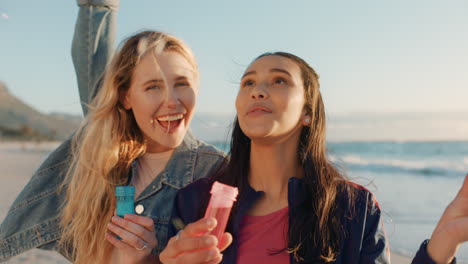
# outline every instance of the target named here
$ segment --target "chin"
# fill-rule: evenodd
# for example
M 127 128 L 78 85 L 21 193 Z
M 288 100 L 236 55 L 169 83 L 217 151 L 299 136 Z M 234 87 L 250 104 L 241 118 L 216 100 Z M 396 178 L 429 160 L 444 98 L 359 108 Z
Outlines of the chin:
M 249 138 L 253 140 L 254 139 L 262 138 L 266 137 L 271 134 L 271 129 L 268 127 L 261 125 L 257 125 L 255 126 L 241 126 L 241 129 L 245 135 Z
M 183 141 L 184 137 L 185 134 L 181 135 L 163 135 L 149 138 L 151 139 L 149 140 L 153 142 L 152 147 L 148 146 L 151 150 L 153 152 L 164 152 L 169 150 L 174 149 L 181 145 Z
M 256 140 L 260 140 L 265 138 L 268 137 L 269 133 L 266 131 L 249 131 L 246 133 L 245 131 L 244 133 L 249 139 L 253 141 Z
M 163 141 L 165 141 L 160 144 L 163 147 L 173 149 L 177 148 L 183 141 L 184 137 L 182 136 L 175 136 L 177 137 L 172 136 L 166 137 L 168 136 L 164 137 Z

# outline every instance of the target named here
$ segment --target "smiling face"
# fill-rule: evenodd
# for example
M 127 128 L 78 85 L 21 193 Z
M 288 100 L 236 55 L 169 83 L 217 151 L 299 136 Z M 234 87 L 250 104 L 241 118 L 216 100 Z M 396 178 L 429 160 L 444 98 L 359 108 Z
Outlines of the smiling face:
M 303 81 L 301 75 L 301 69 L 295 62 L 285 57 L 274 55 L 268 55 L 259 58 L 252 63 L 247 69 L 242 78 L 240 88 L 237 96 L 236 103 L 237 114 L 240 126 L 245 135 L 252 140 L 265 140 L 275 142 L 284 138 L 289 138 L 293 136 L 299 137 L 303 125 L 307 125 L 304 107 L 305 102 Z
M 122 102 L 125 108 L 132 111 L 139 128 L 147 142 L 147 152 L 161 152 L 173 149 L 180 145 L 186 133 L 193 115 L 198 91 L 198 82 L 196 73 L 193 67 L 180 53 L 173 51 L 167 51 L 157 54 L 149 53 L 144 56 L 136 67 L 132 77 L 132 81 L 130 87 L 127 92 L 123 95 Z

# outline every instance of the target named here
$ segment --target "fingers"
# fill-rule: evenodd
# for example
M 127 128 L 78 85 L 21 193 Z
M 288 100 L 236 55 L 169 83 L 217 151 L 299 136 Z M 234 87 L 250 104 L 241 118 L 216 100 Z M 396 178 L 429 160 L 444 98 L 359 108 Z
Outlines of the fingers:
M 113 235 L 109 233 L 106 233 L 106 240 L 110 242 L 113 245 L 118 248 L 122 250 L 133 250 L 135 249 L 131 247 L 127 244 L 123 242 L 118 239 Z
M 178 256 L 187 252 L 216 247 L 218 242 L 215 236 L 209 235 L 204 236 L 180 238 L 179 240 L 171 239 L 168 245 L 164 251 L 166 255 L 170 258 L 174 258 Z
M 153 232 L 154 230 L 154 222 L 151 218 L 142 216 L 140 216 L 133 214 L 126 214 L 124 217 L 124 219 L 132 222 L 141 226 L 142 226 L 148 230 L 148 231 Z
M 220 253 L 218 248 L 214 247 L 203 250 L 194 252 L 190 252 L 180 255 L 175 259 L 175 263 L 218 263 L 222 260 L 222 255 Z
M 108 223 L 108 229 L 113 233 L 121 237 L 124 242 L 129 245 L 135 248 L 143 248 L 147 243 L 150 248 L 155 248 L 157 243 L 156 238 L 154 231 L 150 232 L 147 228 L 140 225 L 119 217 L 115 215 L 112 219 L 112 223 Z
M 199 263 L 218 263 L 222 261 L 222 256 L 218 248 L 214 246 L 200 250 L 194 251 L 186 251 L 182 254 L 174 255 L 169 255 L 172 254 L 168 250 L 171 246 L 166 247 L 160 255 L 160 259 L 162 263 L 194 263 L 192 264 Z
M 219 248 L 221 252 L 223 251 L 232 243 L 233 239 L 232 235 L 229 233 L 224 233 L 221 238 L 219 242 L 218 243 L 217 247 Z
M 212 230 L 216 227 L 217 223 L 216 219 L 214 218 L 209 218 L 205 219 L 201 219 L 195 222 L 188 225 L 181 231 L 180 236 L 181 238 L 186 237 L 200 236 Z
M 208 235 L 207 233 L 215 228 L 217 223 L 215 218 L 209 218 L 207 219 L 202 219 L 186 226 L 183 230 L 179 232 L 178 239 L 177 236 L 170 239 L 168 244 L 160 256 L 163 263 L 169 262 L 174 263 L 219 263 L 222 259 L 222 255 L 217 247 L 218 243 L 218 239 L 212 235 Z M 226 233 L 223 237 L 223 250 L 232 242 L 232 236 Z

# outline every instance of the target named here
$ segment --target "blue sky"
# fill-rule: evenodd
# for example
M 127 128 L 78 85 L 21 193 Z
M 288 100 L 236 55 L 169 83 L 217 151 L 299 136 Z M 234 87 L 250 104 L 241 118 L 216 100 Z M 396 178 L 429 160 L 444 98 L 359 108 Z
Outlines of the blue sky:
M 306 59 L 320 74 L 322 91 L 328 112 L 340 114 L 354 112 L 408 112 L 468 111 L 468 12 L 468 2 L 464 0 L 443 1 L 437 0 L 405 0 L 305 1 L 249 1 L 245 0 L 229 1 L 169 1 L 140 0 L 136 1 L 123 1 L 118 15 L 118 42 L 141 28 L 157 29 L 171 33 L 185 40 L 192 48 L 197 57 L 201 73 L 201 91 L 198 104 L 198 112 L 233 113 L 238 81 L 243 71 L 252 59 L 263 52 L 282 50 L 294 53 Z M 26 1 L 21 0 L 0 0 L 0 23 L 0 80 L 6 82 L 12 93 L 43 112 L 57 111 L 75 113 L 81 112 L 76 89 L 76 80 L 70 56 L 70 46 L 78 7 L 73 0 Z

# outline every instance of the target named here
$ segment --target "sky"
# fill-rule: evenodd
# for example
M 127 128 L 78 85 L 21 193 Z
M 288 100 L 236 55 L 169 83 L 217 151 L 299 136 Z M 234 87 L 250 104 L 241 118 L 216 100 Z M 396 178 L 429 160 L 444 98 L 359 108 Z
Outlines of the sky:
M 257 56 L 268 51 L 288 51 L 305 59 L 320 74 L 321 88 L 327 112 L 332 114 L 367 113 L 468 111 L 468 11 L 468 0 L 408 0 L 298 1 L 254 0 L 218 1 L 171 1 L 140 0 L 136 1 L 122 1 L 118 16 L 118 42 L 142 28 L 160 30 L 176 35 L 191 46 L 199 63 L 201 78 L 201 87 L 197 111 L 203 113 L 223 113 L 232 114 L 240 77 L 248 64 Z M 78 9 L 74 0 L 27 1 L 23 0 L 0 0 L 0 79 L 6 83 L 13 94 L 43 112 L 81 113 L 76 81 L 70 53 L 71 41 Z

